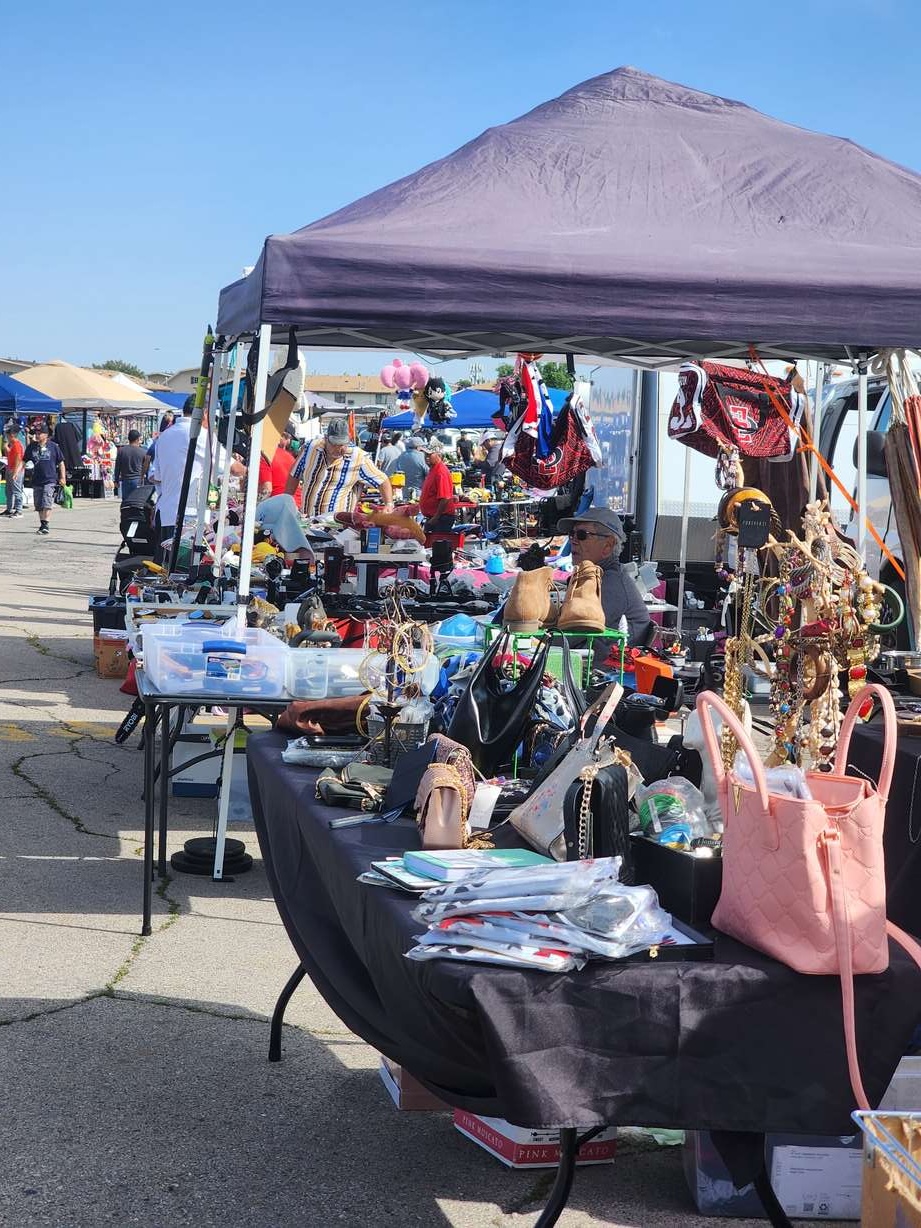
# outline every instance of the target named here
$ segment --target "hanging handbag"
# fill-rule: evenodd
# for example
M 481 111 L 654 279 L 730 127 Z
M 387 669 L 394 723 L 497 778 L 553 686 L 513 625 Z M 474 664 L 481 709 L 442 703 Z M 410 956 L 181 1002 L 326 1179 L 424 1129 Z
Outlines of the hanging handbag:
M 679 392 L 672 406 L 668 421 L 668 436 L 714 458 L 722 448 L 736 448 L 742 456 L 785 461 L 794 455 L 796 444 L 794 436 L 775 408 L 767 389 L 783 404 L 793 422 L 798 423 L 807 399 L 792 387 L 793 373 L 785 379 L 711 362 L 684 363 L 678 371 Z
M 580 728 L 582 737 L 524 802 L 513 810 L 509 818 L 510 823 L 536 851 L 560 861 L 567 860 L 569 856 L 564 813 L 567 792 L 583 771 L 614 761 L 614 752 L 604 747 L 605 757 L 601 758 L 600 745 L 603 732 L 623 692 L 619 685 L 614 685 L 608 694 L 591 733 L 586 734 L 587 720 L 595 711 L 594 707 L 584 714 Z
M 768 792 L 763 765 L 739 718 L 713 692 L 700 693 L 696 706 L 717 785 L 717 794 L 724 820 L 722 891 L 711 921 L 713 926 L 804 974 L 840 975 L 848 1069 L 856 1102 L 869 1109 L 860 1074 L 856 1044 L 853 974 L 885 972 L 889 961 L 887 934 L 895 938 L 921 967 L 921 946 L 886 920 L 883 833 L 886 802 L 894 764 L 896 732 L 895 708 L 889 693 L 875 683 L 859 690 L 844 718 L 832 773 L 807 772 L 811 801 Z M 878 789 L 863 778 L 845 776 L 850 737 L 862 707 L 873 694 L 881 701 L 885 728 L 883 758 Z M 729 727 L 750 767 L 755 787 L 725 769 L 710 713 L 713 708 Z
M 634 881 L 631 843 L 629 837 L 629 803 L 628 768 L 619 762 L 604 764 L 592 764 L 582 770 L 566 791 L 563 808 L 563 821 L 567 861 L 591 857 L 621 856 L 622 862 L 620 881 L 631 885 Z
M 530 663 L 509 688 L 504 688 L 498 664 L 502 657 L 511 652 L 513 642 L 508 631 L 494 639 L 481 658 L 464 691 L 458 699 L 447 730 L 448 737 L 468 748 L 475 766 L 486 778 L 495 775 L 502 766 L 510 761 L 525 732 L 545 670 L 550 641 L 546 638 L 533 654 Z
M 582 420 L 568 399 L 557 415 L 550 432 L 548 454 L 542 458 L 537 455 L 537 438 L 522 429 L 524 414 L 514 423 L 503 451 L 503 460 L 508 469 L 526 485 L 544 491 L 551 491 L 582 474 L 595 465 Z M 510 455 L 504 450 L 511 446 Z

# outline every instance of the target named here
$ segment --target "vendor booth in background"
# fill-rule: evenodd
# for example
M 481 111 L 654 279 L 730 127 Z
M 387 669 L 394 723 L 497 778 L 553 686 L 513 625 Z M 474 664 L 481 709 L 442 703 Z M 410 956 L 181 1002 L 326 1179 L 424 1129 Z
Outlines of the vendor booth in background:
M 245 415 L 251 457 L 292 410 L 270 372 L 270 347 L 367 345 L 432 354 L 517 353 L 504 411 L 503 460 L 522 482 L 550 498 L 603 461 L 579 354 L 656 367 L 692 359 L 675 411 L 675 435 L 718 454 L 722 497 L 716 565 L 730 615 L 689 680 L 678 676 L 698 638 L 629 645 L 626 627 L 608 627 L 601 583 L 614 546 L 586 496 L 570 516 L 576 560 L 570 574 L 563 537 L 422 545 L 414 518 L 359 504 L 345 526 L 326 519 L 299 525 L 303 547 L 257 540 L 257 466 L 250 465 L 241 526 L 227 536 L 228 475 L 216 515 L 190 518 L 187 572 L 163 577 L 146 567 L 131 580 L 144 602 L 133 637 L 140 703 L 151 725 L 180 704 L 229 708 L 223 767 L 229 789 L 239 708 L 285 709 L 274 731 L 250 734 L 247 746 L 253 811 L 269 879 L 299 962 L 275 1009 L 270 1056 L 279 1058 L 284 1004 L 308 972 L 346 1023 L 460 1111 L 559 1132 L 560 1171 L 541 1225 L 554 1224 L 568 1196 L 577 1149 L 604 1126 L 640 1124 L 710 1129 L 738 1189 L 752 1183 L 773 1223 L 785 1223 L 770 1183 L 763 1134 L 852 1134 L 850 1111 L 883 1094 L 921 1019 L 917 944 L 887 921 L 884 807 L 907 716 L 871 677 L 881 640 L 899 620 L 897 597 L 865 572 L 860 552 L 837 534 L 819 492 L 799 509 L 778 494 L 811 443 L 797 373 L 771 375 L 761 359 L 859 361 L 880 350 L 914 340 L 921 289 L 914 253 L 921 221 L 921 180 L 857 147 L 769 120 L 740 106 L 626 68 L 585 83 L 425 169 L 292 235 L 269 237 L 252 274 L 222 291 L 217 335 L 208 334 L 202 365 L 213 409 L 222 370 L 255 337 Z M 457 421 L 455 397 L 394 360 L 394 377 L 440 429 Z M 868 716 L 883 745 L 880 785 L 849 773 L 851 748 Z M 555 407 L 534 365 L 541 355 L 564 353 L 577 377 L 563 407 Z M 145 932 L 149 932 L 154 833 L 152 740 L 145 758 Z M 684 707 L 684 681 L 697 688 L 696 729 L 656 728 Z M 761 695 L 771 733 L 766 764 L 752 737 Z M 253 625 L 209 624 L 229 595 Z M 361 625 L 351 655 L 336 645 L 338 619 Z M 220 878 L 227 810 L 223 793 L 213 857 Z M 649 680 L 650 694 L 623 689 L 620 674 Z M 410 256 L 413 294 L 391 276 Z M 166 808 L 161 796 L 161 872 L 165 874 Z M 637 1031 L 638 1017 L 671 1022 Z M 591 181 L 572 181 L 574 158 Z

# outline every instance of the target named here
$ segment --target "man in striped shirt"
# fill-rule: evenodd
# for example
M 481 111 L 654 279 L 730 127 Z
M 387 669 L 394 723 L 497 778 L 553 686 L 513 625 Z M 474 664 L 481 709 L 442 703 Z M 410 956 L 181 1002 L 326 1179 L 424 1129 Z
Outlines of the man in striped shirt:
M 302 510 L 308 517 L 352 511 L 359 496 L 359 487 L 371 486 L 380 492 L 384 511 L 393 511 L 393 500 L 391 484 L 386 474 L 375 465 L 367 453 L 350 442 L 346 418 L 334 418 L 330 422 L 324 437 L 318 438 L 305 449 L 291 471 L 286 488 L 287 493 L 293 495 L 299 482 L 303 485 Z

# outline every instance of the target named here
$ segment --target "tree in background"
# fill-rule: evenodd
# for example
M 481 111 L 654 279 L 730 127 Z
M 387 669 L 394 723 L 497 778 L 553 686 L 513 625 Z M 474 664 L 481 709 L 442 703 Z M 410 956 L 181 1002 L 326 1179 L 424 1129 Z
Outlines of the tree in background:
M 538 366 L 546 386 L 568 391 L 573 388 L 573 378 L 564 362 L 547 361 Z
M 136 365 L 126 361 L 110 359 L 98 364 L 93 364 L 93 369 L 115 371 L 123 373 L 134 379 L 142 381 L 146 379 L 146 373 Z
M 472 387 L 472 381 L 466 378 L 462 378 L 452 382 L 452 386 L 455 391 L 463 390 Z
M 510 377 L 515 374 L 515 369 L 514 364 L 505 362 L 498 364 L 496 371 L 496 377 L 499 379 Z

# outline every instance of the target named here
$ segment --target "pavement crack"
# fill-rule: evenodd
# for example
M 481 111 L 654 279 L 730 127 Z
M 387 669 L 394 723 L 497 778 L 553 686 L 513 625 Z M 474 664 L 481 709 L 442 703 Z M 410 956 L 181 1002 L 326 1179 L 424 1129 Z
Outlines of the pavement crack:
M 157 935 L 162 933 L 174 925 L 181 915 L 181 908 L 178 900 L 168 893 L 169 884 L 173 881 L 171 876 L 167 874 L 159 882 L 154 893 L 167 905 L 167 914 L 164 920 L 150 936 L 137 935 L 126 957 L 105 987 L 104 991 L 108 996 L 121 997 L 116 990 L 117 985 L 128 976 L 135 961 L 147 944 Z
M 16 778 L 31 787 L 34 796 L 45 802 L 54 812 L 67 821 L 80 833 L 118 841 L 120 835 L 96 831 L 86 826 L 80 817 L 66 809 L 54 794 L 30 775 L 23 765 L 31 760 L 53 754 L 61 754 L 59 749 L 53 751 L 37 752 L 30 754 L 25 754 L 11 764 L 10 770 Z
M 109 996 L 105 988 L 91 992 L 72 1001 L 47 1007 L 16 1018 L 8 1019 L 0 1019 L 0 1028 L 13 1026 L 28 1023 L 41 1018 L 72 1010 L 102 997 Z
M 88 672 L 84 661 L 66 654 L 56 653 L 34 632 L 30 632 L 22 627 L 17 628 L 22 631 L 29 646 L 41 655 L 57 660 L 65 661 L 80 667 L 80 673 Z

